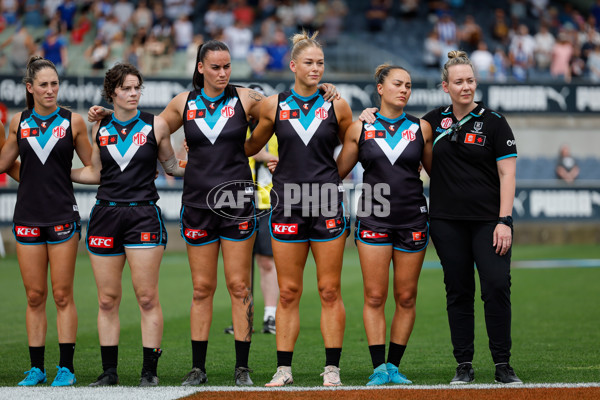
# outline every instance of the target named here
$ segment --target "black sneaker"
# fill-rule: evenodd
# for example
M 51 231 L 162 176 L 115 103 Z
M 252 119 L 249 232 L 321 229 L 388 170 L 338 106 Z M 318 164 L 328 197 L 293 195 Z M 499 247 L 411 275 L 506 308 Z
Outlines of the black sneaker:
M 262 333 L 276 334 L 276 327 L 275 320 L 273 317 L 269 317 L 263 322 L 263 326 Z
M 472 367 L 472 363 L 466 362 L 458 365 L 456 369 L 456 373 L 453 379 L 450 381 L 450 385 L 460 385 L 470 383 L 474 381 L 474 371 Z
M 206 373 L 199 368 L 192 368 L 192 370 L 185 376 L 183 381 L 182 384 L 183 386 L 194 385 L 198 385 L 203 384 L 207 382 L 207 377 Z
M 234 376 L 235 380 L 235 384 L 238 386 L 249 386 L 253 385 L 253 381 L 251 379 L 249 374 L 254 371 L 246 367 L 236 367 L 235 370 L 235 374 Z
M 516 375 L 512 367 L 507 363 L 496 364 L 495 379 L 495 383 L 514 384 L 521 384 L 523 383 Z
M 141 378 L 140 380 L 139 387 L 147 387 L 158 386 L 159 381 L 158 377 L 151 372 L 146 370 L 142 370 Z
M 116 368 L 108 368 L 98 377 L 96 381 L 88 385 L 90 387 L 94 387 L 107 386 L 118 385 L 119 381 Z
M 224 329 L 224 333 L 226 334 L 230 334 L 232 335 L 234 334 L 233 325 L 231 325 L 229 326 Z

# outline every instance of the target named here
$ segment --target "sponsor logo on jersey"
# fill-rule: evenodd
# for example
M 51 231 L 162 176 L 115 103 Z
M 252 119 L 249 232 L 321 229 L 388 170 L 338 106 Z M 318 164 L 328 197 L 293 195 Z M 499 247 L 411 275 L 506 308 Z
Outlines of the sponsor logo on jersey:
M 315 110 L 315 115 L 317 119 L 323 120 L 327 119 L 328 115 L 328 113 L 326 109 L 322 107 L 320 107 Z
M 21 138 L 34 137 L 38 137 L 39 135 L 39 129 L 35 128 L 24 128 L 26 129 L 21 129 Z
M 309 105 L 306 103 L 304 103 L 303 106 L 304 109 L 307 110 L 309 109 Z
M 413 241 L 417 242 L 420 241 L 424 240 L 425 236 L 426 235 L 422 232 L 412 232 Z
M 365 132 L 365 140 L 380 138 L 384 139 L 387 137 L 386 132 L 387 131 L 381 130 L 371 130 Z
M 90 236 L 89 239 L 88 243 L 90 247 L 105 248 L 113 248 L 114 243 L 114 239 L 115 238 L 111 237 Z
M 213 109 L 214 111 L 215 107 L 214 103 L 210 103 L 209 107 L 212 111 Z
M 393 124 L 389 126 L 389 130 L 393 132 L 396 130 L 394 129 L 396 129 L 394 124 Z
M 440 121 L 440 125 L 443 129 L 447 129 L 452 125 L 453 121 L 452 118 L 447 117 L 447 118 L 442 119 L 441 123 Z
M 472 133 L 468 133 L 465 135 L 465 139 L 464 143 L 469 144 L 473 144 L 481 146 L 485 145 L 486 136 L 485 136 L 481 134 Z
M 123 135 L 127 135 L 127 130 L 128 129 L 124 128 L 119 132 Z
M 511 146 L 517 145 L 516 144 L 516 140 L 512 139 L 513 140 L 507 140 L 506 145 L 510 147 Z
M 234 116 L 235 114 L 235 112 L 234 108 L 228 105 L 225 105 L 221 110 L 221 116 L 225 118 L 230 118 Z
M 137 132 L 133 137 L 132 141 L 135 145 L 139 146 L 143 146 L 147 141 L 146 135 L 140 132 Z
M 44 120 L 41 124 L 41 127 L 45 129 L 46 127 L 47 129 L 47 124 Z
M 361 232 L 361 237 L 364 239 L 372 239 L 387 238 L 388 236 L 388 234 L 387 233 L 377 232 L 367 230 Z
M 415 132 L 412 131 L 408 129 L 402 132 L 402 138 L 409 141 L 414 141 L 416 138 Z
M 52 131 L 53 137 L 54 135 L 57 139 L 61 139 L 65 137 L 66 133 L 66 131 L 64 127 L 59 125 L 59 126 L 54 127 Z
M 100 136 L 100 146 L 104 146 L 113 145 L 117 144 L 118 138 L 118 136 L 116 135 L 108 135 L 106 136 Z
M 273 233 L 282 234 L 297 234 L 298 232 L 298 224 L 279 224 L 273 223 L 272 226 Z
M 247 221 L 240 223 L 238 225 L 239 230 L 248 230 L 249 228 L 249 222 Z
M 207 236 L 207 232 L 206 230 L 198 229 L 188 229 L 186 228 L 184 232 L 185 237 L 186 237 L 190 239 L 199 239 Z
M 142 242 L 146 242 L 155 241 L 157 238 L 157 234 L 152 232 L 142 232 L 141 235 L 140 241 Z
M 300 115 L 299 110 L 289 109 L 291 110 L 281 110 L 280 113 L 280 118 L 278 119 L 282 120 L 299 119 Z
M 193 120 L 197 118 L 205 118 L 206 114 L 206 110 L 202 109 L 195 109 L 193 110 L 188 110 L 187 113 L 187 119 L 188 121 Z
M 39 237 L 40 235 L 40 228 L 35 227 L 33 228 L 21 226 L 15 226 L 15 231 L 17 236 L 22 237 Z

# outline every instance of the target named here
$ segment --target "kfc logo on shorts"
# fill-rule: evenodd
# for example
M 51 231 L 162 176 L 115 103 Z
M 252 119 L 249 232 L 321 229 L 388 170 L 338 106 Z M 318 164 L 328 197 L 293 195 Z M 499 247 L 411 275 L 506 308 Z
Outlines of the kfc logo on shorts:
M 247 230 L 249 229 L 249 225 L 248 221 L 244 221 L 246 222 L 239 223 L 238 226 L 239 230 Z
M 140 132 L 137 132 L 133 137 L 133 143 L 138 146 L 143 146 L 146 142 L 147 140 L 146 135 Z
M 65 137 L 66 133 L 66 132 L 65 128 L 61 126 L 56 126 L 58 127 L 53 128 L 52 132 L 53 136 L 57 138 L 57 139 L 61 139 Z
M 328 115 L 328 112 L 322 106 L 315 111 L 315 115 L 317 119 L 323 120 L 327 119 Z
M 407 129 L 402 132 L 402 138 L 409 141 L 413 141 L 417 138 L 416 137 L 415 133 L 410 130 Z
M 361 233 L 361 237 L 364 239 L 372 239 L 387 238 L 388 236 L 388 234 L 379 232 L 367 231 L 362 231 Z
M 221 113 L 222 117 L 226 118 L 230 118 L 234 116 L 235 112 L 233 107 L 229 106 L 225 106 L 221 109 Z
M 114 237 L 108 237 L 90 236 L 89 239 L 88 243 L 90 247 L 103 248 L 113 248 L 114 241 Z
M 446 118 L 445 118 L 441 121 L 440 126 L 444 129 L 448 129 L 452 124 L 453 123 L 452 118 L 448 118 L 450 117 Z
M 15 229 L 16 235 L 20 237 L 31 237 L 31 238 L 40 236 L 40 229 L 36 227 L 34 228 L 27 227 L 21 226 L 16 226 Z
M 191 240 L 198 239 L 208 236 L 206 230 L 198 229 L 185 229 L 184 234 L 184 236 Z
M 148 232 L 142 232 L 141 235 L 140 241 L 143 242 L 148 242 L 153 241 L 157 239 L 157 235 L 156 233 Z
M 426 235 L 422 232 L 412 232 L 413 241 L 417 242 L 420 241 L 424 240 L 425 236 Z
M 298 224 L 277 224 L 273 223 L 272 226 L 273 233 L 282 234 L 297 234 L 298 232 Z

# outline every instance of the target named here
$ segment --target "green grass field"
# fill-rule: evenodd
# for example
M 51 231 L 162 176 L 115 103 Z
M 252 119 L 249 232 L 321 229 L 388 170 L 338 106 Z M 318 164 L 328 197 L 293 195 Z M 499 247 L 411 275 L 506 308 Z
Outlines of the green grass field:
M 600 375 L 600 333 L 598 322 L 600 318 L 600 290 L 600 268 L 559 268 L 555 269 L 513 269 L 513 357 L 511 362 L 520 377 L 527 382 L 597 382 Z M 445 384 L 452 378 L 455 366 L 451 348 L 446 313 L 441 268 L 425 268 L 421 274 L 416 324 L 400 369 L 417 384 Z M 161 269 L 160 292 L 165 321 L 163 348 L 164 352 L 159 364 L 160 385 L 178 385 L 191 366 L 189 323 L 189 307 L 192 289 L 186 254 L 167 251 Z M 11 256 L 0 260 L 0 308 L 3 314 L 0 329 L 0 386 L 15 386 L 29 367 L 25 321 L 25 298 L 16 257 Z M 372 370 L 362 320 L 362 282 L 356 249 L 351 247 L 345 254 L 343 277 L 343 293 L 347 316 L 347 323 L 341 364 L 342 380 L 346 385 L 364 385 Z M 101 365 L 96 326 L 97 305 L 95 284 L 87 255 L 83 254 L 78 259 L 75 285 L 79 324 L 75 363 L 78 385 L 87 385 L 101 373 Z M 294 379 L 297 386 L 313 386 L 322 384 L 321 373 L 325 358 L 319 324 L 320 307 L 316 287 L 314 265 L 310 256 L 305 272 L 305 288 L 301 306 L 301 330 L 294 357 Z M 232 385 L 234 360 L 233 336 L 223 334 L 223 328 L 231 323 L 230 308 L 221 269 L 220 284 L 215 299 L 215 308 L 207 360 L 209 385 Z M 121 307 L 121 338 L 119 352 L 119 373 L 122 385 L 137 385 L 141 368 L 141 339 L 138 312 L 127 267 L 124 276 L 124 294 Z M 261 386 L 269 380 L 276 368 L 275 336 L 258 333 L 253 338 L 250 359 L 254 383 Z M 530 260 L 554 258 L 598 258 L 597 246 L 517 246 L 514 250 L 513 260 Z M 481 300 L 476 301 L 476 354 L 474 363 L 477 383 L 493 383 L 493 365 L 488 351 Z M 54 378 L 58 355 L 54 305 L 50 294 L 47 306 L 48 322 L 46 365 L 50 381 Z M 260 333 L 263 306 L 261 294 L 257 290 L 255 298 L 256 319 L 255 328 Z M 431 266 L 436 260 L 435 251 L 430 249 L 426 258 Z M 391 317 L 393 306 L 388 298 L 388 316 Z

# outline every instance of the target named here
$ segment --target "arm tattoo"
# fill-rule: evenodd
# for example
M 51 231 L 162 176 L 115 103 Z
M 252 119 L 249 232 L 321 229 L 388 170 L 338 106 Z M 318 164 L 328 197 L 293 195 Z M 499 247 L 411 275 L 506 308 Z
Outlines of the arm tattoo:
M 253 297 L 250 288 L 247 288 L 247 295 L 244 299 L 242 304 L 247 305 L 246 316 L 248 324 L 245 341 L 250 341 L 251 339 L 253 327 L 253 318 L 254 310 Z
M 252 90 L 250 90 L 248 94 L 249 98 L 250 98 L 258 102 L 259 101 L 260 101 L 265 97 L 256 91 Z

